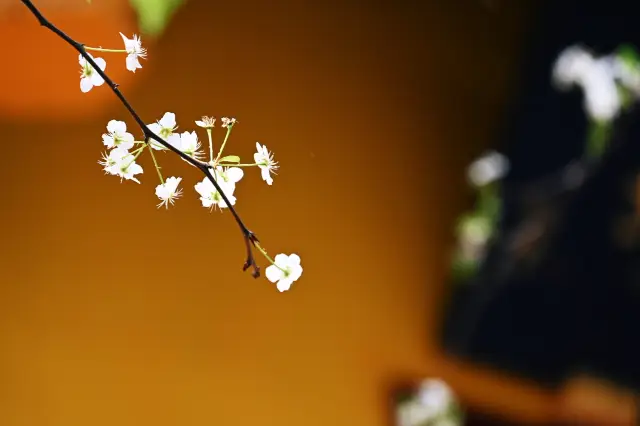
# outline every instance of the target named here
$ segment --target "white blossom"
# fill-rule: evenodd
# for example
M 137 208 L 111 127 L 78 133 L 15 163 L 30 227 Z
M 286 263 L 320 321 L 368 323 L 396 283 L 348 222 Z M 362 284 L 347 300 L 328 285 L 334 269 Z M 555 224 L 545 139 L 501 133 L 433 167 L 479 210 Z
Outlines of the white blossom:
M 584 92 L 585 100 L 585 108 L 590 116 L 597 120 L 604 121 L 608 121 L 614 118 L 620 110 L 622 101 L 619 93 L 614 74 L 610 61 L 605 59 L 601 59 L 594 62 L 589 72 L 583 78 L 581 84 Z
M 254 160 L 261 170 L 261 174 L 262 178 L 268 185 L 272 185 L 273 181 L 271 173 L 275 174 L 275 170 L 279 167 L 273 158 L 273 154 L 268 151 L 265 145 L 262 145 L 258 142 L 256 142 L 256 147 L 257 151 L 254 155 Z
M 124 34 L 120 33 L 121 36 L 125 45 L 125 49 L 128 54 L 126 60 L 126 69 L 135 73 L 136 69 L 142 68 L 138 58 L 145 58 L 147 54 L 146 49 L 141 46 L 141 40 L 139 36 L 133 35 L 133 39 L 128 39 Z
M 216 180 L 222 179 L 225 183 L 235 188 L 235 184 L 241 180 L 244 175 L 244 171 L 238 167 L 226 167 L 216 166 Z
M 437 379 L 426 379 L 421 384 L 418 393 L 418 398 L 421 404 L 426 410 L 430 412 L 432 417 L 438 416 L 447 410 L 454 401 L 454 397 L 452 392 L 448 385 L 442 381 Z
M 175 147 L 179 147 L 181 142 L 179 133 L 173 133 L 177 128 L 175 114 L 167 111 L 160 120 L 155 123 L 149 124 L 148 126 L 150 130 L 171 145 Z M 160 150 L 165 150 L 166 148 L 156 141 L 151 139 L 150 145 L 153 149 Z
M 301 260 L 297 254 L 292 254 L 288 256 L 284 254 L 277 254 L 274 259 L 275 264 L 273 264 L 266 268 L 265 273 L 267 279 L 273 283 L 276 283 L 277 289 L 281 292 L 287 291 L 295 281 L 299 279 L 303 271 L 303 269 L 300 264 Z
M 220 209 L 229 207 L 208 177 L 205 177 L 203 180 L 195 185 L 195 189 L 199 194 L 203 207 L 212 209 L 215 207 L 221 208 Z M 235 205 L 236 199 L 233 194 L 235 190 L 235 184 L 231 184 L 224 181 L 224 179 L 218 178 L 216 181 L 228 199 L 231 205 Z
M 120 147 L 125 150 L 131 149 L 134 145 L 134 136 L 126 131 L 127 127 L 125 122 L 114 120 L 109 120 L 107 127 L 108 134 L 102 134 L 103 144 L 108 148 Z
M 79 55 L 79 63 L 81 67 L 80 87 L 82 92 L 86 93 L 91 90 L 95 86 L 101 86 L 104 82 L 104 80 L 86 59 L 81 55 Z M 102 58 L 95 58 L 87 53 L 94 61 L 103 72 L 106 67 L 106 61 Z
M 592 54 L 581 46 L 572 46 L 563 50 L 554 64 L 552 73 L 554 83 L 558 85 L 560 88 L 567 89 L 573 85 L 581 82 L 585 75 L 589 73 L 594 61 Z
M 195 131 L 191 132 L 185 131 L 180 136 L 180 143 L 176 147 L 186 154 L 194 158 L 199 159 L 201 155 L 199 151 L 201 145 L 198 139 L 197 135 Z
M 160 208 L 163 204 L 167 209 L 169 204 L 173 205 L 176 199 L 180 197 L 182 193 L 182 189 L 178 189 L 178 187 L 182 179 L 183 178 L 177 177 L 169 177 L 164 183 L 157 186 L 155 191 L 156 195 L 161 201 L 157 207 Z
M 483 186 L 502 178 L 508 172 L 509 166 L 508 160 L 502 155 L 494 151 L 490 151 L 472 163 L 467 170 L 468 178 L 473 185 L 478 186 Z
M 230 128 L 237 123 L 235 118 L 222 117 L 221 119 L 222 125 L 221 127 L 226 128 Z
M 103 153 L 102 158 L 98 163 L 102 166 L 106 174 L 118 175 L 115 167 L 122 158 L 128 154 L 127 150 L 120 147 L 116 147 L 107 154 Z
M 143 170 L 141 166 L 135 162 L 135 157 L 130 153 L 124 149 L 118 147 L 111 150 L 108 156 L 103 155 L 103 160 L 99 162 L 104 168 L 103 170 L 109 174 L 118 176 L 122 179 L 132 180 L 137 183 L 141 183 L 135 177 L 135 175 L 143 173 Z
M 567 89 L 574 85 L 580 86 L 584 94 L 584 107 L 588 115 L 592 118 L 599 121 L 608 121 L 612 119 L 618 114 L 622 103 L 615 77 L 620 76 L 621 69 L 611 57 L 596 58 L 587 50 L 579 46 L 572 46 L 562 52 L 553 67 L 553 79 L 557 86 L 563 89 Z
M 198 126 L 204 128 L 213 128 L 215 124 L 216 119 L 214 117 L 204 116 L 203 116 L 201 120 L 196 120 L 195 123 Z

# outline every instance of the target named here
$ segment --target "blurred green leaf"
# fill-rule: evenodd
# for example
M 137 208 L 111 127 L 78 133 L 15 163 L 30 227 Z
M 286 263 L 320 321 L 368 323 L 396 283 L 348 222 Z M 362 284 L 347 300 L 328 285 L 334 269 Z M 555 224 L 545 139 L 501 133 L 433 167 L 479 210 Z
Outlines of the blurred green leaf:
M 239 163 L 240 161 L 240 156 L 230 155 L 228 156 L 223 157 L 218 161 L 222 162 Z
M 617 55 L 625 62 L 632 67 L 637 67 L 640 63 L 640 56 L 634 46 L 629 44 L 625 44 L 620 46 L 617 50 Z
M 185 0 L 130 0 L 131 6 L 136 10 L 141 31 L 146 35 L 157 36 L 165 29 L 173 15 L 178 8 Z

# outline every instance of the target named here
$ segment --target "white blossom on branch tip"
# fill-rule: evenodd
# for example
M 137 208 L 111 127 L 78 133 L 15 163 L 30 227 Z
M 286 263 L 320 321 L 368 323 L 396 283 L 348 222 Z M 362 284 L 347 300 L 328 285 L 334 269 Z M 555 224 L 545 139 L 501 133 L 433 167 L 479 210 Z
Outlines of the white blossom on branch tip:
M 126 66 L 127 70 L 135 73 L 136 69 L 142 68 L 138 58 L 146 58 L 146 49 L 141 46 L 141 41 L 140 37 L 134 34 L 132 39 L 128 39 L 124 34 L 120 33 L 121 36 L 125 45 L 125 49 L 128 54 L 126 60 Z
M 196 120 L 195 123 L 198 126 L 203 128 L 207 128 L 209 129 L 214 127 L 216 119 L 214 117 L 204 116 L 203 116 L 201 120 Z
M 221 120 L 222 124 L 221 127 L 226 128 L 230 128 L 237 123 L 235 118 L 222 117 Z
M 275 264 L 273 264 L 266 268 L 265 273 L 267 279 L 273 283 L 276 283 L 277 289 L 281 292 L 289 290 L 292 284 L 299 279 L 303 271 L 303 269 L 300 264 L 301 260 L 297 254 L 292 254 L 288 256 L 284 254 L 277 254 L 274 259 Z
M 180 197 L 182 193 L 182 189 L 178 189 L 178 187 L 182 179 L 183 178 L 177 177 L 169 177 L 164 183 L 157 186 L 155 191 L 156 195 L 161 201 L 157 206 L 159 209 L 163 204 L 167 209 L 169 204 L 173 205 L 176 199 Z
M 127 127 L 125 122 L 114 120 L 110 120 L 107 126 L 108 134 L 102 134 L 103 144 L 108 148 L 120 147 L 125 150 L 131 149 L 134 145 L 134 136 L 126 131 Z
M 180 147 L 180 134 L 174 133 L 177 128 L 175 114 L 170 112 L 166 112 L 161 119 L 154 123 L 148 125 L 149 129 L 154 133 L 171 145 L 175 147 Z M 152 139 L 150 142 L 150 146 L 154 149 L 159 150 L 165 150 L 166 148 L 156 141 Z
M 85 93 L 89 92 L 94 86 L 101 86 L 104 82 L 104 80 L 86 59 L 81 55 L 79 55 L 79 63 L 81 67 L 80 87 L 82 92 Z M 94 58 L 89 54 L 88 54 L 103 72 L 106 67 L 106 61 L 102 58 Z
M 272 185 L 273 181 L 271 173 L 275 174 L 275 170 L 279 167 L 273 158 L 273 154 L 268 151 L 265 145 L 262 145 L 258 142 L 256 142 L 256 147 L 257 151 L 254 155 L 254 160 L 261 170 L 261 174 L 262 178 L 268 185 Z

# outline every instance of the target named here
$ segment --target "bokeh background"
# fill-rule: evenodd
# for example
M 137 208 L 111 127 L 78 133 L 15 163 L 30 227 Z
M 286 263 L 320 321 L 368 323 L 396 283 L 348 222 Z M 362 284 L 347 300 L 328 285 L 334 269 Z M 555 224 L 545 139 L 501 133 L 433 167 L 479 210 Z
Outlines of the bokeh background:
M 443 357 L 437 338 L 447 294 L 445 286 L 455 216 L 469 201 L 463 167 L 494 142 L 518 75 L 515 71 L 531 18 L 529 2 L 483 1 L 447 2 L 316 2 L 240 0 L 226 3 L 191 0 L 181 7 L 161 37 L 143 40 L 150 56 L 135 75 L 125 70 L 123 57 L 106 54 L 107 70 L 149 124 L 168 111 L 176 113 L 180 130 L 195 130 L 193 121 L 204 115 L 237 117 L 228 152 L 249 159 L 258 140 L 273 150 L 282 167 L 271 188 L 262 182 L 257 171 L 246 176 L 236 190 L 238 211 L 270 252 L 299 253 L 305 272 L 288 293 L 280 294 L 271 283 L 240 272 L 244 257 L 243 241 L 229 213 L 210 213 L 201 207 L 193 187 L 201 176 L 168 153 L 160 156 L 165 175 L 182 175 L 186 194 L 173 209 L 156 210 L 155 177 L 149 157 L 143 159 L 142 186 L 104 175 L 97 164 L 102 150 L 101 135 L 110 119 L 125 120 L 132 130 L 135 125 L 105 86 L 84 94 L 79 91 L 77 54 L 46 30 L 17 2 L 3 2 L 0 11 L 0 35 L 3 42 L 0 100 L 2 155 L 0 328 L 0 424 L 9 426 L 140 425 L 390 425 L 393 389 L 431 375 L 445 378 L 468 405 L 519 420 L 543 423 L 551 416 L 550 396 L 529 383 L 489 373 Z M 120 47 L 119 33 L 137 33 L 136 16 L 127 1 L 36 1 L 52 22 L 86 45 Z

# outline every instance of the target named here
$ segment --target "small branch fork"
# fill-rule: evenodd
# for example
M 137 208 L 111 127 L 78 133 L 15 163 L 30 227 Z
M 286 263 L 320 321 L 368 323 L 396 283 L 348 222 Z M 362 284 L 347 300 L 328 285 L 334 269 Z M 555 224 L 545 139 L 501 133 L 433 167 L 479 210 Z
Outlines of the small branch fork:
M 113 81 L 95 62 L 92 57 L 88 54 L 83 44 L 76 41 L 59 29 L 43 16 L 37 7 L 29 0 L 20 0 L 30 11 L 36 18 L 41 26 L 45 27 L 54 33 L 81 54 L 85 59 L 104 80 L 124 106 L 142 130 L 145 141 L 148 145 L 150 138 L 179 156 L 184 160 L 199 169 L 212 183 L 215 188 L 220 194 L 241 230 L 246 248 L 246 260 L 243 266 L 243 272 L 252 267 L 252 276 L 257 279 L 260 275 L 260 269 L 255 260 L 252 249 L 259 241 L 253 232 L 249 230 L 240 217 L 217 182 L 213 177 L 210 170 L 212 166 L 205 162 L 193 158 L 168 143 L 150 130 L 118 88 L 118 84 Z

